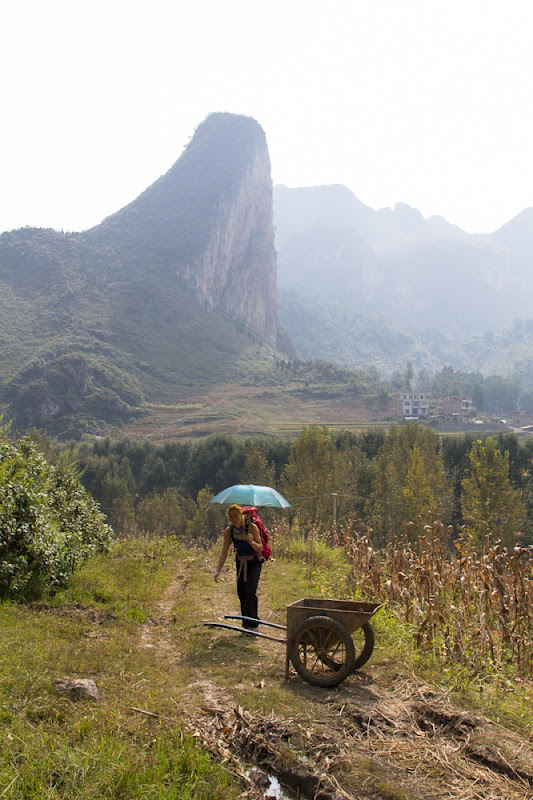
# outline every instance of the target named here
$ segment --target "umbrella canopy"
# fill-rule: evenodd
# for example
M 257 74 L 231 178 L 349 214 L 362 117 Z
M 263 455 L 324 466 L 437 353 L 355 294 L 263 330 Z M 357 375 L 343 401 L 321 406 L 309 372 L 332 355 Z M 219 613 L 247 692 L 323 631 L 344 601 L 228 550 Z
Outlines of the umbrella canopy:
M 290 504 L 281 494 L 271 487 L 251 484 L 247 485 L 241 484 L 237 484 L 223 490 L 210 500 L 210 503 L 229 504 L 236 504 L 244 506 L 268 507 L 283 508 L 291 508 Z

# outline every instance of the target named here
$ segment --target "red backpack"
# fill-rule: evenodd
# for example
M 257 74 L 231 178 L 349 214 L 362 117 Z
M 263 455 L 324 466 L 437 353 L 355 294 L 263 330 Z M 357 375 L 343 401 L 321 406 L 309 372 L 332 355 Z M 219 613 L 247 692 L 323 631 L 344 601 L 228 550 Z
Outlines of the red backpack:
M 269 543 L 270 535 L 259 515 L 256 507 L 251 506 L 241 508 L 244 520 L 245 531 L 248 532 L 250 522 L 254 523 L 259 530 L 263 546 L 261 557 L 264 562 L 271 556 L 271 549 Z

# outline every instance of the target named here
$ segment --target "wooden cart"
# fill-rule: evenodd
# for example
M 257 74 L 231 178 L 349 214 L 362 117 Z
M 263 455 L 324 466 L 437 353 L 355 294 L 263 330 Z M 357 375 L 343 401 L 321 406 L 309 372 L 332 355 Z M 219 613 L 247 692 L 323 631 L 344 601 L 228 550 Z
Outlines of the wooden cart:
M 259 624 L 272 628 L 286 631 L 286 639 L 281 639 L 256 631 L 216 622 L 204 622 L 205 626 L 226 628 L 286 644 L 286 666 L 285 677 L 289 678 L 289 666 L 291 661 L 298 675 L 311 684 L 324 687 L 334 687 L 369 660 L 374 648 L 374 634 L 369 620 L 383 605 L 379 603 L 316 598 L 305 598 L 287 606 L 287 625 L 283 626 L 259 620 Z M 244 617 L 225 615 L 225 619 L 247 621 Z

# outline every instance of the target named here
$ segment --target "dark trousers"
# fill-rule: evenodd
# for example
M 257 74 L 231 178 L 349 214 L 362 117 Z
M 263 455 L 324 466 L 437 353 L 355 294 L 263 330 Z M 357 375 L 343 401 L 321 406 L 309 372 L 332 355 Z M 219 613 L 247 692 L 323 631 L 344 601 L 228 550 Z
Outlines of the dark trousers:
M 258 606 L 257 589 L 263 563 L 255 559 L 247 562 L 246 569 L 240 569 L 240 563 L 238 559 L 236 561 L 237 585 L 237 591 L 240 602 L 241 610 L 241 616 L 258 619 Z M 250 622 L 245 620 L 243 623 L 243 628 L 257 628 L 259 623 Z M 246 574 L 247 581 L 243 580 Z

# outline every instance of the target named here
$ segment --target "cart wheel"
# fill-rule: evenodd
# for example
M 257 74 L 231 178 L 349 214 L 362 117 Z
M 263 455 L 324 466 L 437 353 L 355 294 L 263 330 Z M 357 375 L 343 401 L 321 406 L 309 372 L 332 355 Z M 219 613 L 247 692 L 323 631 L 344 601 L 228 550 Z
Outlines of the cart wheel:
M 289 658 L 292 662 L 297 673 L 306 681 L 316 686 L 329 687 L 335 686 L 347 677 L 354 670 L 355 656 L 355 649 L 352 637 L 347 629 L 339 621 L 327 616 L 312 616 L 303 621 L 297 628 L 290 644 Z
M 356 657 L 353 669 L 356 670 L 363 666 L 369 659 L 372 654 L 374 647 L 374 633 L 370 623 L 366 622 L 363 626 L 354 631 L 353 637 L 355 641 Z

